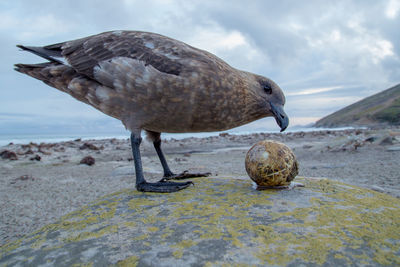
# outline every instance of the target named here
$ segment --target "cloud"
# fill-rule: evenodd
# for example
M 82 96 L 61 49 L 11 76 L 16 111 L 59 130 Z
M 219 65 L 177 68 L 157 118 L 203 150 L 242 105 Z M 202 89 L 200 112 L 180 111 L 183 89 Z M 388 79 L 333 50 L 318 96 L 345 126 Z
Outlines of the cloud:
M 245 68 L 249 71 L 253 70 L 263 65 L 265 61 L 265 57 L 261 51 L 253 44 L 251 42 L 248 37 L 244 34 L 237 30 L 227 30 L 215 23 L 192 28 L 193 35 L 187 38 L 186 42 L 194 46 L 215 54 L 231 64 L 232 66 L 240 69 Z M 242 55 L 239 57 L 236 55 Z
M 315 94 L 319 93 L 332 91 L 337 89 L 341 89 L 344 87 L 342 86 L 331 86 L 333 87 L 329 87 L 311 88 L 307 89 L 291 93 L 287 93 L 286 96 L 291 96 L 308 95 Z
M 397 16 L 399 12 L 400 8 L 400 1 L 398 0 L 390 0 L 388 3 L 388 4 L 385 11 L 386 16 L 391 19 L 395 19 Z
M 17 0 L 1 2 L 0 7 L 0 40 L 2 44 L 0 70 L 0 113 L 24 113 L 46 118 L 51 114 L 55 118 L 70 120 L 82 119 L 86 121 L 96 120 L 104 115 L 41 83 L 12 70 L 12 65 L 17 62 L 36 63 L 42 61 L 38 57 L 17 51 L 14 44 L 43 45 L 73 39 L 113 29 L 129 29 L 155 32 L 181 40 L 189 44 L 216 54 L 234 67 L 267 76 L 277 82 L 285 91 L 287 98 L 286 110 L 296 123 L 324 116 L 355 101 L 389 87 L 400 82 L 400 22 L 399 18 L 400 0 L 378 1 L 323 1 L 311 0 L 306 2 L 254 0 L 247 3 L 238 0 L 226 1 L 211 1 L 156 0 L 142 1 L 133 0 L 97 1 L 93 0 L 83 1 Z

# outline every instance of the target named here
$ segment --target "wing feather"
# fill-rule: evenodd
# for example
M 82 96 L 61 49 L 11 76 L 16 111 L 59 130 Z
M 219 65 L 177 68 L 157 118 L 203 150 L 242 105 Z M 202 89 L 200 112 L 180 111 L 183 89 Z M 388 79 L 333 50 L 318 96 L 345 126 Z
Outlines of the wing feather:
M 126 57 L 142 61 L 146 65 L 150 65 L 159 71 L 169 74 L 178 75 L 182 72 L 184 65 L 180 62 L 181 56 L 175 51 L 177 47 L 183 44 L 177 41 L 160 35 L 150 33 L 125 31 L 123 32 L 108 32 L 80 39 L 59 44 L 62 50 L 62 54 L 68 62 L 77 72 L 85 75 L 93 79 L 94 77 L 94 68 L 104 61 L 111 60 L 118 57 Z M 49 46 L 54 49 L 56 45 Z M 175 53 L 175 57 L 169 56 Z

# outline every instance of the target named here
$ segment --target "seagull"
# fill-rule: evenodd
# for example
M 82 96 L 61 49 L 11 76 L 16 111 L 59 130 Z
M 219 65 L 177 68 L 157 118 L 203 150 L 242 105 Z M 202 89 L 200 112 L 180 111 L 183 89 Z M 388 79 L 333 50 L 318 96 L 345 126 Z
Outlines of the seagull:
M 213 54 L 168 37 L 154 33 L 137 31 L 110 31 L 75 40 L 44 46 L 30 46 L 16 45 L 21 49 L 37 55 L 48 61 L 37 64 L 15 64 L 15 70 L 33 77 L 121 121 L 131 133 L 130 138 L 136 177 L 136 187 L 137 191 L 168 193 L 178 191 L 190 186 L 193 182 L 172 182 L 171 179 L 206 176 L 211 173 L 190 174 L 186 171 L 181 174 L 175 174 L 170 169 L 161 148 L 161 133 L 185 133 L 222 131 L 243 125 L 264 117 L 273 116 L 283 132 L 287 128 L 289 121 L 284 111 L 285 97 L 280 87 L 269 78 L 234 68 Z M 152 142 L 162 165 L 165 174 L 159 182 L 147 182 L 144 177 L 140 152 L 141 134 L 143 129 Z

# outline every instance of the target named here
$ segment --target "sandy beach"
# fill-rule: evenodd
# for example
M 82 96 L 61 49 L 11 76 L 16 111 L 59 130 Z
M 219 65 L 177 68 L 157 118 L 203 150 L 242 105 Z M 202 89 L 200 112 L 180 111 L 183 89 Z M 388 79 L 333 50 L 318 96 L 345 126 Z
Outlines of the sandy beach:
M 57 221 L 60 217 L 89 203 L 104 195 L 128 188 L 133 188 L 135 184 L 134 171 L 129 139 L 79 140 L 73 141 L 36 144 L 10 144 L 0 148 L 0 204 L 1 208 L 0 221 L 0 245 L 19 238 L 49 223 Z M 380 129 L 360 129 L 336 131 L 321 131 L 272 134 L 233 135 L 224 133 L 219 136 L 203 138 L 190 138 L 179 140 L 167 140 L 163 142 L 164 151 L 171 168 L 176 173 L 186 170 L 205 172 L 211 172 L 212 176 L 236 179 L 249 179 L 244 168 L 244 161 L 246 153 L 253 144 L 261 140 L 270 139 L 282 142 L 292 148 L 299 162 L 300 168 L 299 176 L 316 177 L 324 177 L 368 188 L 400 198 L 400 128 L 392 128 Z M 145 141 L 142 146 L 142 156 L 145 175 L 149 181 L 156 181 L 162 177 L 162 168 L 151 143 Z M 201 183 L 201 178 L 193 178 L 194 183 Z M 93 158 L 80 163 L 87 155 Z

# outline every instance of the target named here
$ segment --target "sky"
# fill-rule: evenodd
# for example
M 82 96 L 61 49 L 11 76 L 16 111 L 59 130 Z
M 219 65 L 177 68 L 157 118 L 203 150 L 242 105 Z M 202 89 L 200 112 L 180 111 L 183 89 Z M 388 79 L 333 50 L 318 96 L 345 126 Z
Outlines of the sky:
M 142 0 L 61 1 L 57 0 L 14 1 L 0 1 L 0 45 L 0 134 L 21 134 L 89 132 L 97 133 L 125 131 L 121 123 L 53 88 L 41 82 L 13 70 L 13 63 L 40 63 L 42 59 L 17 49 L 15 44 L 34 45 L 45 45 L 74 39 L 111 30 L 137 30 L 154 32 L 168 36 L 213 53 L 234 67 L 269 77 L 282 88 L 286 96 L 285 108 L 290 118 L 291 126 L 309 124 L 337 110 L 368 96 L 400 83 L 400 0 L 378 1 L 374 0 L 346 1 L 268 1 L 264 0 L 238 1 Z M 245 130 L 264 129 L 279 130 L 273 119 L 267 118 L 241 128 Z

